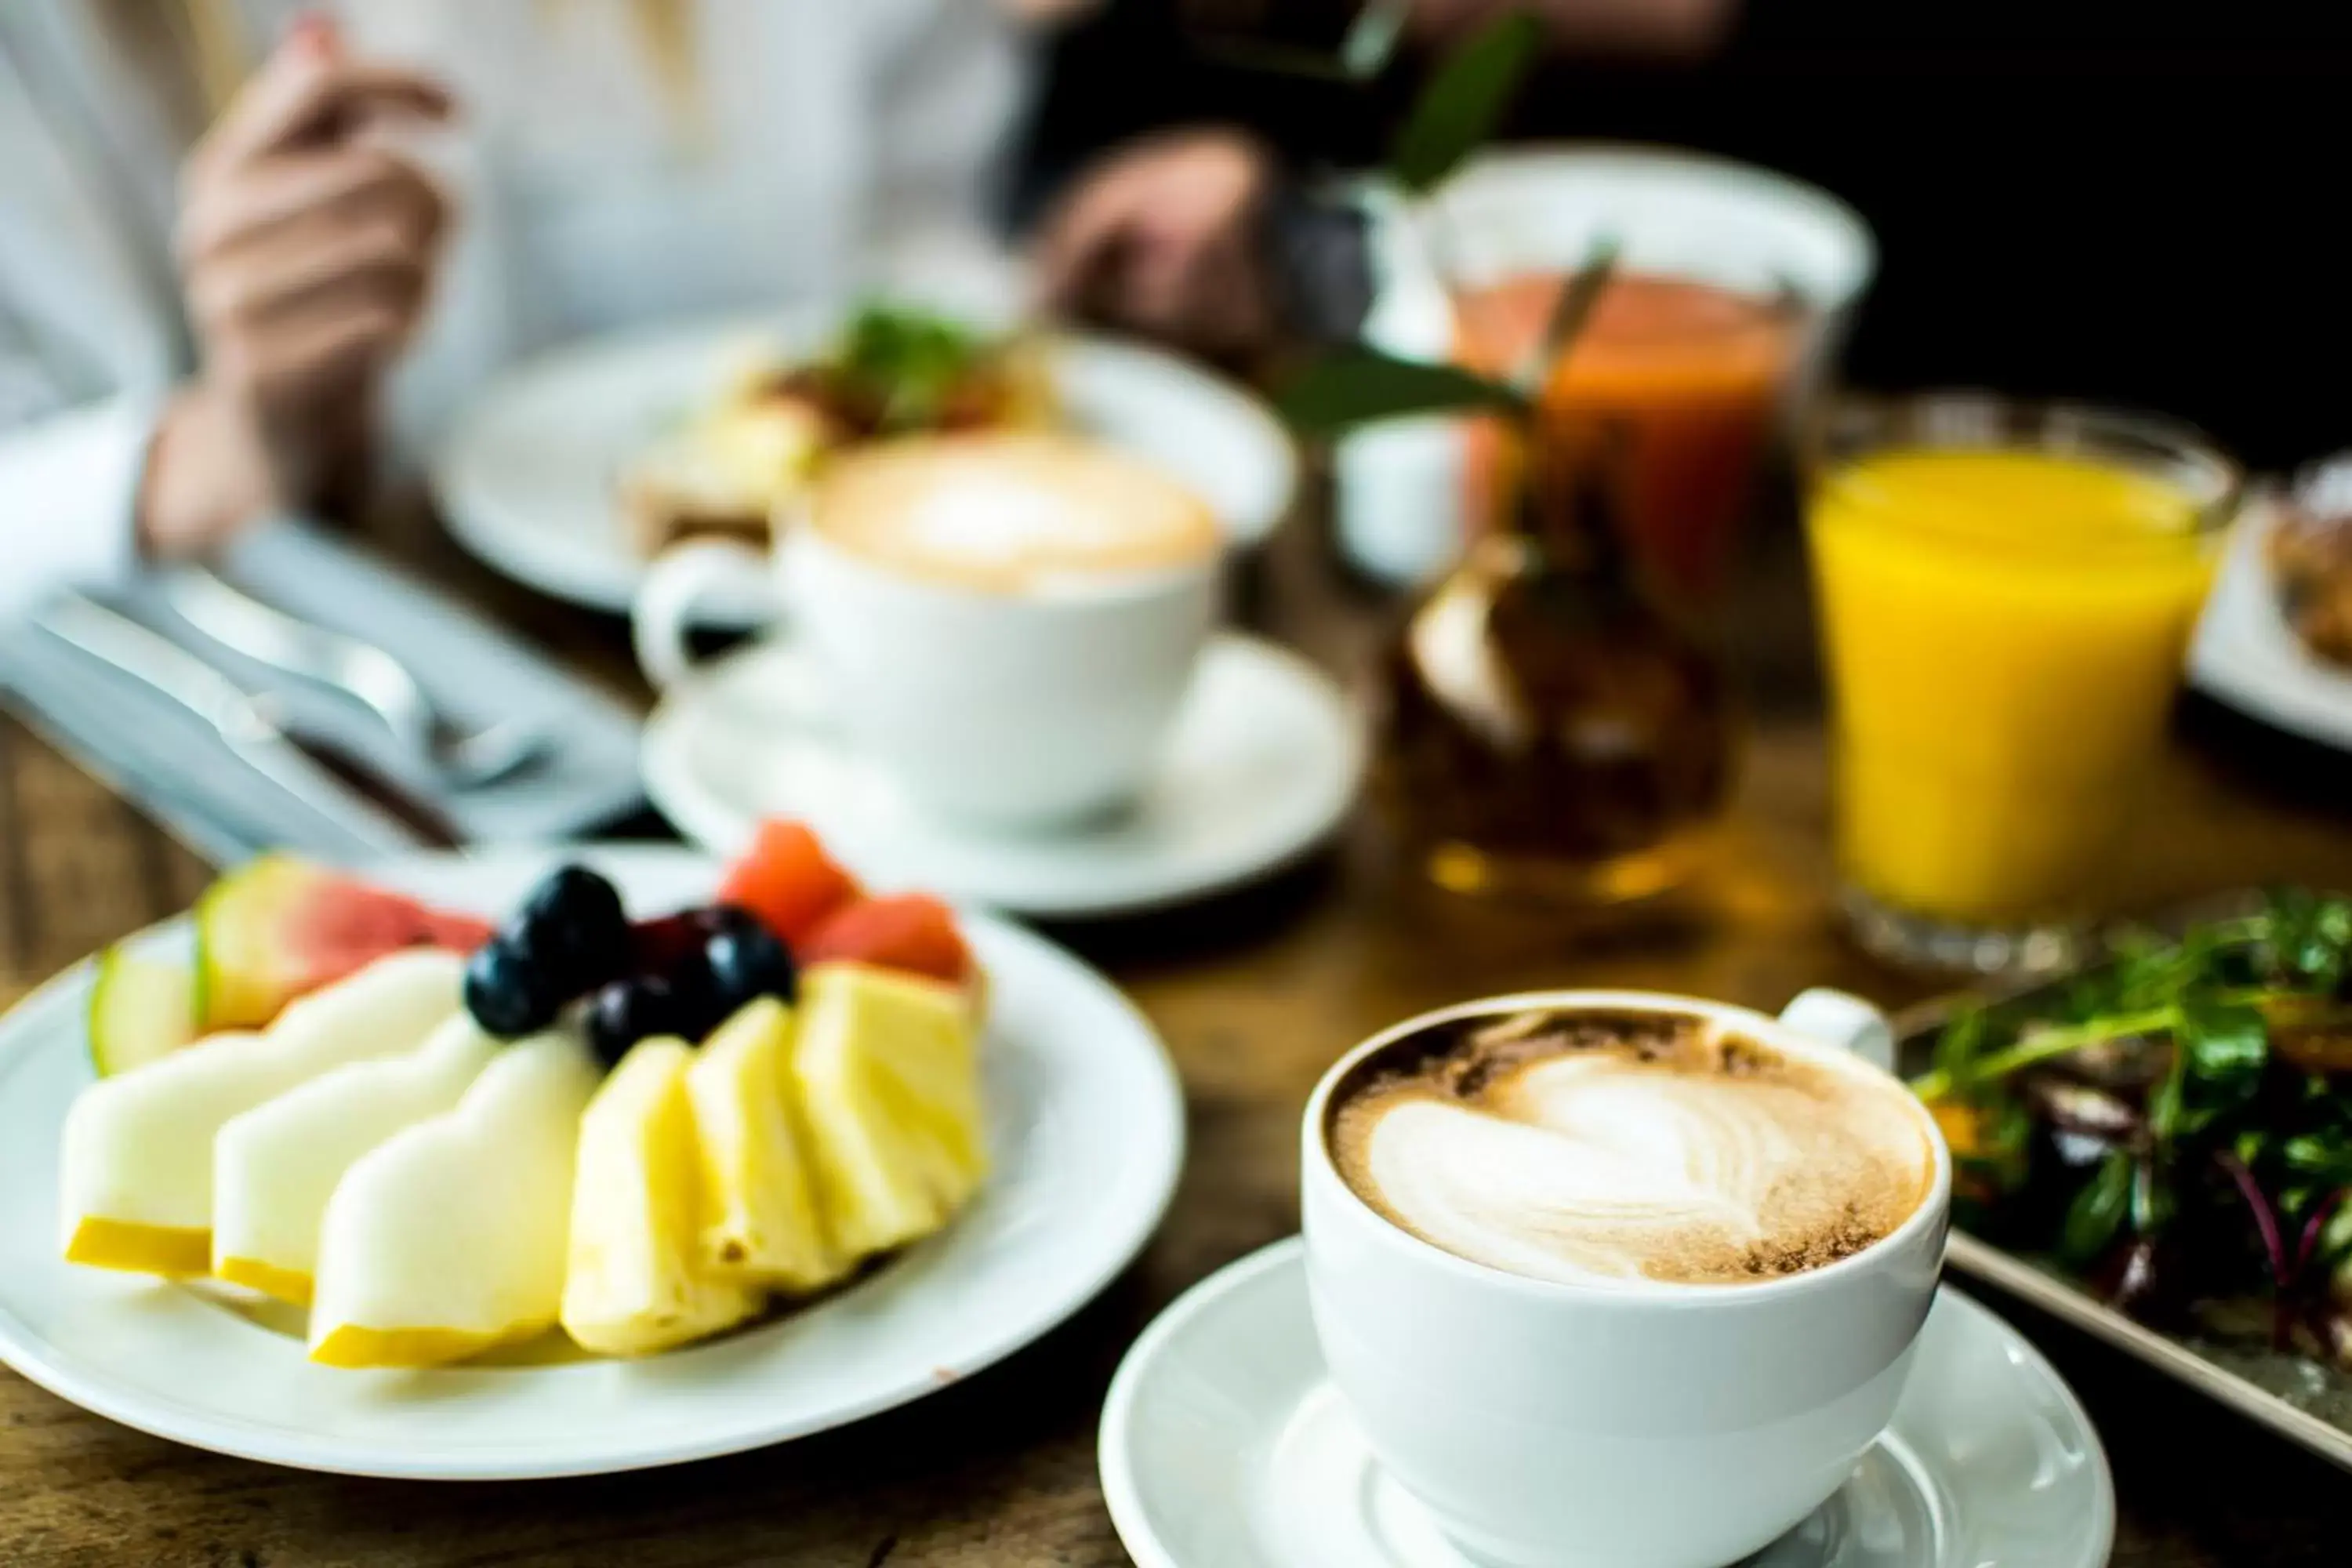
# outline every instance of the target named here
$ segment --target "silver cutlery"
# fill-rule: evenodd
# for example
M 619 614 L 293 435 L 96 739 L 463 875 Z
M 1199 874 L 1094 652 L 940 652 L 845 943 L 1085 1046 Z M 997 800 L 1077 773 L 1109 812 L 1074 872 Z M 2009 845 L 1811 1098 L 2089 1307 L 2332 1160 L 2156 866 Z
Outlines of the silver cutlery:
M 295 737 L 279 722 L 268 698 L 249 692 L 219 670 L 146 626 L 82 595 L 66 593 L 34 612 L 33 624 L 79 651 L 142 682 L 205 721 L 236 756 L 272 784 L 349 832 L 361 848 L 376 854 L 412 850 L 422 845 L 455 847 L 458 837 L 436 815 L 351 763 Z
M 68 721 L 26 702 L 16 709 L 16 720 L 85 773 L 135 806 L 206 863 L 221 868 L 238 864 L 282 843 L 283 830 L 272 833 L 243 802 L 230 802 L 190 789 L 177 771 L 148 757 L 85 711 Z M 352 846 L 329 854 L 369 854 L 365 846 Z
M 182 566 L 163 575 L 163 593 L 174 610 L 208 636 L 257 662 L 342 692 L 373 710 L 408 752 L 446 783 L 459 788 L 481 787 L 509 777 L 539 762 L 547 751 L 546 736 L 520 720 L 505 720 L 469 729 L 438 710 L 406 667 L 388 651 L 362 639 L 299 618 L 253 598 L 202 566 Z

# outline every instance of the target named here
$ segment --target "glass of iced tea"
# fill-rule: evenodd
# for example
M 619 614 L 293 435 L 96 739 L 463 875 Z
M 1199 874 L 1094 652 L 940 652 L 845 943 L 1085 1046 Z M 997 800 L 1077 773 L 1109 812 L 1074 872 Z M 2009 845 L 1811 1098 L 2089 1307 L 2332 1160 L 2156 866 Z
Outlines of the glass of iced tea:
M 1633 269 L 1615 278 L 1601 293 L 1586 332 L 1549 374 L 1538 398 L 1537 418 L 1554 431 L 1597 425 L 1614 427 L 1625 451 L 1618 514 L 1640 565 L 1663 589 L 1687 602 L 1709 604 L 1721 593 L 1795 351 L 1803 309 L 1790 294 L 1753 295 L 1718 284 Z M 1528 353 L 1571 273 L 1539 268 L 1454 289 L 1458 356 L 1472 368 L 1506 374 Z M 1508 451 L 1489 420 L 1470 428 L 1465 471 L 1468 516 L 1489 527 L 1501 508 Z
M 2076 931 L 2130 833 L 2242 485 L 2238 468 L 2196 433 L 2161 420 L 2090 408 L 1951 394 L 1847 406 L 1829 423 L 1806 508 L 1824 652 L 1832 694 L 1836 842 L 1847 910 L 1866 947 L 1915 966 L 1987 973 L 2053 967 L 2072 959 Z
M 1759 497 L 1758 479 L 1797 404 L 1822 369 L 1846 307 L 1869 273 L 1870 240 L 1857 221 L 1827 196 L 1759 170 L 1678 155 L 1597 149 L 1505 154 L 1479 160 L 1430 202 L 1424 226 L 1426 253 L 1452 303 L 1452 353 L 1470 368 L 1510 376 L 1520 370 L 1576 268 L 1603 242 L 1616 250 L 1619 266 L 1571 351 L 1552 366 L 1538 397 L 1538 424 L 1560 435 L 1604 428 L 1620 448 L 1613 510 L 1637 567 L 1660 592 L 1686 607 L 1713 608 L 1731 574 L 1743 524 Z M 1464 450 L 1465 518 L 1472 538 L 1496 525 L 1517 487 L 1511 443 L 1494 420 L 1472 422 Z

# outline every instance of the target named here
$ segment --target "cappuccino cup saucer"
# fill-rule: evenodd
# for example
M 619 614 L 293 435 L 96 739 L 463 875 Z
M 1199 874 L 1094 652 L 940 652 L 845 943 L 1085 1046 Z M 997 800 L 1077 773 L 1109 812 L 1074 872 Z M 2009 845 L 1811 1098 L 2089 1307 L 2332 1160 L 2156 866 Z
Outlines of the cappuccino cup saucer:
M 992 833 L 961 827 L 920 813 L 886 768 L 857 752 L 830 710 L 822 676 L 787 634 L 770 637 L 712 661 L 668 689 L 645 726 L 640 767 L 651 802 L 687 837 L 720 854 L 742 849 L 763 816 L 802 818 L 862 878 L 881 885 L 921 885 L 956 900 L 1041 918 L 1092 918 L 1161 907 L 1229 889 L 1301 858 L 1330 836 L 1354 805 L 1366 763 L 1365 739 L 1357 710 L 1335 681 L 1297 655 L 1263 639 L 1230 631 L 1212 637 L 1164 744 L 1160 765 L 1136 802 L 1113 819 L 1048 833 Z
M 1099 1474 L 1114 1526 L 1139 1568 L 1474 1568 L 1440 1533 L 1418 1502 L 1381 1472 L 1327 1373 L 1309 1313 L 1303 1243 L 1296 1237 L 1259 1250 L 1200 1282 L 1163 1311 L 1128 1352 L 1109 1390 L 1098 1438 Z M 1738 1568 L 2101 1568 L 2111 1550 L 2116 1507 L 2105 1458 L 2089 1418 L 2057 1374 L 2028 1342 L 1980 1304 L 1946 1286 L 1927 1320 L 1895 1421 L 1833 1497 L 1793 1531 Z

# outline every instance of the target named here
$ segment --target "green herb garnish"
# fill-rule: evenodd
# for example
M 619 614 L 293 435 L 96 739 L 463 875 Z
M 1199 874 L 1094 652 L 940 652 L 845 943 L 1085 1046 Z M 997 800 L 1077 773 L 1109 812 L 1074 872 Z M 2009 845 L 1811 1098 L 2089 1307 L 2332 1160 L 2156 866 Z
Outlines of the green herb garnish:
M 1460 367 L 1404 359 L 1368 344 L 1352 344 L 1319 355 L 1297 367 L 1276 390 L 1276 407 L 1292 428 L 1309 437 L 1328 438 L 1363 426 L 1403 417 L 1487 411 L 1525 418 L 1550 368 L 1568 349 L 1614 264 L 1615 246 L 1604 240 L 1588 261 L 1589 278 L 1565 289 L 1546 331 L 1513 380 L 1481 375 Z M 1427 216 L 1426 198 L 1488 140 L 1517 101 L 1540 57 L 1545 33 L 1539 19 L 1523 8 L 1503 12 L 1472 34 L 1435 67 L 1394 139 L 1386 169 L 1391 184 Z
M 860 310 L 847 325 L 828 370 L 851 393 L 866 400 L 875 410 L 875 423 L 885 432 L 926 428 L 938 423 L 954 395 L 983 363 L 992 347 L 991 341 L 957 321 L 920 310 L 870 303 Z
M 2274 894 L 2256 914 L 2196 926 L 2175 941 L 2143 936 L 2120 943 L 2112 963 L 2063 989 L 1963 1011 L 1942 1031 L 1929 1069 L 1912 1084 L 1951 1134 L 1970 1217 L 2008 1244 L 2043 1250 L 2142 1316 L 2178 1314 L 2210 1301 L 2256 1295 L 2274 1303 L 2274 1336 L 2341 1360 L 2352 1343 L 2352 1227 L 2345 1200 L 2352 1186 L 2352 898 L 2294 890 Z

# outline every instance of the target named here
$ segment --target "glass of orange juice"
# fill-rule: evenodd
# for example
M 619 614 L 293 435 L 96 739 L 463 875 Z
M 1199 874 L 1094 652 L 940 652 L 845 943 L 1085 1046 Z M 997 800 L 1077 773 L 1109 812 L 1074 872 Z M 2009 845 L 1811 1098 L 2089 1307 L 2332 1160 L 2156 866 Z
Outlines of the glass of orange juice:
M 2076 406 L 1947 394 L 1849 406 L 1832 420 L 1808 495 L 1807 521 L 1832 708 L 1836 846 L 1847 910 L 1864 946 L 1901 963 L 1985 973 L 2046 968 L 2067 962 L 2112 863 L 2126 846 L 2242 482 L 2236 467 L 2192 431 L 2159 420 Z

